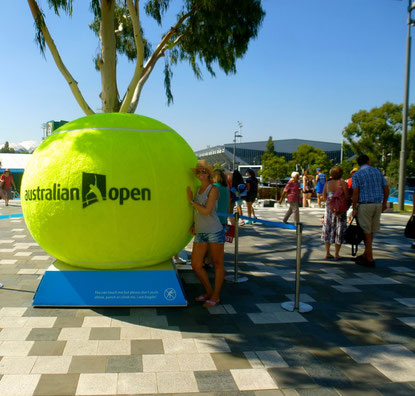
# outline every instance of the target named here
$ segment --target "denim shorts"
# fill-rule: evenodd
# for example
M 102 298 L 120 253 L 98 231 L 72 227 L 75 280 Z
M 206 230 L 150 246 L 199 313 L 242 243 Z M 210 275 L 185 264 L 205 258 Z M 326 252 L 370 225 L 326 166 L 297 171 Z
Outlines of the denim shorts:
M 224 244 L 225 242 L 225 235 L 224 230 L 222 230 L 215 233 L 196 233 L 194 241 L 196 243 L 213 243 Z

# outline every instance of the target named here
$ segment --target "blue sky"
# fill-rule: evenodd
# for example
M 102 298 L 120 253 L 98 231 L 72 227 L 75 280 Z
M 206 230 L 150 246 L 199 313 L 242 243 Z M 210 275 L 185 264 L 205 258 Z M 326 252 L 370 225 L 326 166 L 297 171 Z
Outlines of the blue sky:
M 369 109 L 388 101 L 399 103 L 403 102 L 407 4 L 405 0 L 263 0 L 263 6 L 267 14 L 257 39 L 251 42 L 248 52 L 237 64 L 238 74 L 227 76 L 217 68 L 216 78 L 212 78 L 205 70 L 203 81 L 196 80 L 188 64 L 180 64 L 174 70 L 172 85 L 174 104 L 167 107 L 162 75 L 163 61 L 158 65 L 145 85 L 137 112 L 160 120 L 169 125 L 182 135 L 194 150 L 231 142 L 238 121 L 242 122 L 242 142 L 267 140 L 270 135 L 275 139 L 296 138 L 340 142 L 342 129 L 350 122 L 351 115 L 361 109 Z M 1 90 L 0 99 L 1 116 L 0 131 L 0 144 L 5 141 L 40 140 L 42 135 L 41 123 L 51 120 L 73 120 L 84 115 L 75 101 L 69 88 L 56 67 L 48 50 L 44 59 L 34 41 L 33 20 L 26 1 L 2 1 L 0 19 L 3 33 L 0 37 L 1 64 L 0 71 Z M 97 111 L 101 106 L 98 96 L 100 90 L 100 74 L 95 71 L 92 60 L 99 47 L 97 39 L 87 26 L 92 17 L 88 10 L 89 0 L 75 1 L 73 18 L 62 17 L 46 12 L 46 21 L 66 66 L 78 82 L 80 88 L 91 107 Z M 118 74 L 119 91 L 122 96 L 131 76 L 135 64 L 120 58 Z M 143 19 L 145 32 L 155 47 L 162 31 L 153 20 Z M 39 2 L 47 10 L 45 0 Z M 410 100 L 415 92 L 410 89 Z

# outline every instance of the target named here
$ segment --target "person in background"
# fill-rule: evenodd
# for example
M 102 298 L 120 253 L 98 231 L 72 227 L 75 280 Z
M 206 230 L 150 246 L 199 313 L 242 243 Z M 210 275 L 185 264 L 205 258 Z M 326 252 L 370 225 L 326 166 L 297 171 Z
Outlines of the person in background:
M 247 195 L 245 199 L 247 205 L 248 217 L 256 219 L 255 212 L 253 206 L 258 194 L 258 180 L 256 177 L 254 170 L 250 169 L 248 169 L 246 173 L 248 175 L 248 179 L 246 181 Z M 252 220 L 248 220 L 245 224 L 252 224 Z
M 415 192 L 414 190 L 413 197 L 413 208 L 412 215 L 415 216 Z M 411 246 L 412 249 L 415 249 L 415 239 L 414 239 Z
M 353 191 L 352 186 L 352 178 L 355 172 L 359 170 L 360 169 L 356 167 L 352 169 L 352 170 L 350 173 L 350 177 L 346 182 L 348 186 L 350 199 L 352 196 Z M 351 223 L 353 219 L 352 215 L 353 209 L 351 204 L 350 207 L 347 212 L 347 221 L 349 225 Z
M 232 177 L 231 197 L 232 211 L 235 206 L 238 214 L 241 216 L 243 215 L 242 207 L 243 203 L 243 196 L 246 196 L 246 187 L 243 178 L 241 174 L 238 170 L 234 170 Z M 242 218 L 240 220 L 239 225 L 243 226 L 245 223 Z
M 321 205 L 321 200 L 325 184 L 326 184 L 326 175 L 321 172 L 321 168 L 317 168 L 316 170 L 317 174 L 315 179 L 316 181 L 316 185 L 315 190 L 317 194 L 317 200 L 318 206 L 320 209 Z
M 356 264 L 368 267 L 375 267 L 375 261 L 373 257 L 373 242 L 374 232 L 379 231 L 381 214 L 387 207 L 387 201 L 389 194 L 389 186 L 384 176 L 379 169 L 371 166 L 369 157 L 363 154 L 358 157 L 357 162 L 360 168 L 353 176 L 352 186 L 353 190 L 352 202 L 353 208 L 352 217 L 357 216 L 358 223 L 364 232 L 364 239 L 365 249 L 363 254 L 356 257 Z
M 17 190 L 14 182 L 13 177 L 11 174 L 10 169 L 5 169 L 4 173 L 1 175 L 0 179 L 0 183 L 2 184 L 1 188 L 0 195 L 5 201 L 5 206 L 8 206 L 8 202 L 12 197 L 11 195 L 12 185 L 16 191 Z
M 287 199 L 289 204 L 289 208 L 284 217 L 282 221 L 286 224 L 291 214 L 294 214 L 294 222 L 296 226 L 299 222 L 299 204 L 301 187 L 299 183 L 299 172 L 292 172 L 290 180 L 285 187 L 282 195 L 280 199 L 279 203 L 282 204 L 284 198 L 287 194 Z
M 212 184 L 213 180 L 213 167 L 204 160 L 199 160 L 196 166 L 192 171 L 199 180 L 201 184 L 194 197 L 193 192 L 189 186 L 187 188 L 187 196 L 189 203 L 194 207 L 194 223 L 190 231 L 195 234 L 191 263 L 192 267 L 205 290 L 206 293 L 196 298 L 196 301 L 204 302 L 204 307 L 213 307 L 220 303 L 220 293 L 224 280 L 225 271 L 224 268 L 224 251 L 225 235 L 223 227 L 217 215 L 217 203 L 219 196 L 219 191 L 217 187 Z M 204 257 L 209 249 L 214 264 L 215 278 L 214 288 L 212 289 L 209 278 L 203 266 Z
M 308 201 L 308 205 L 310 209 L 311 207 L 311 198 L 314 191 L 314 182 L 313 177 L 309 174 L 309 170 L 307 168 L 304 172 L 303 179 L 303 208 L 305 208 Z
M 227 185 L 227 179 L 225 174 L 223 170 L 219 169 L 215 169 L 213 172 L 213 185 L 217 187 L 219 192 L 219 195 L 217 207 L 217 213 L 229 213 L 231 205 L 230 198 L 230 192 Z M 204 260 L 204 267 L 206 268 L 210 267 L 212 259 L 211 255 L 209 249 Z M 227 216 L 222 216 L 218 215 L 220 222 L 224 228 L 227 224 Z
M 325 213 L 321 238 L 325 244 L 326 255 L 325 256 L 326 259 L 333 259 L 333 257 L 330 252 L 331 244 L 335 243 L 335 254 L 334 259 L 339 260 L 340 256 L 339 255 L 341 245 L 344 241 L 344 237 L 347 226 L 346 212 L 339 214 L 334 213 L 330 210 L 329 203 L 334 194 L 338 189 L 342 189 L 346 199 L 349 199 L 349 191 L 346 182 L 341 179 L 343 172 L 342 168 L 339 166 L 334 166 L 330 172 L 331 179 L 325 184 L 323 192 L 323 200 L 326 202 Z

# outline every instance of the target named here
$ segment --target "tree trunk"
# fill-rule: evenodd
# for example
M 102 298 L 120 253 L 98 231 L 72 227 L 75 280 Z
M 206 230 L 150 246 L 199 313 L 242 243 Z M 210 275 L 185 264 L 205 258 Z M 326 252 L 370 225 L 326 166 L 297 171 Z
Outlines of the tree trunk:
M 99 66 L 101 74 L 101 80 L 102 90 L 101 95 L 103 113 L 118 112 L 120 106 L 116 78 L 116 42 L 114 22 L 114 14 L 115 0 L 101 0 L 101 24 L 100 29 L 101 51 L 101 58 L 99 62 Z

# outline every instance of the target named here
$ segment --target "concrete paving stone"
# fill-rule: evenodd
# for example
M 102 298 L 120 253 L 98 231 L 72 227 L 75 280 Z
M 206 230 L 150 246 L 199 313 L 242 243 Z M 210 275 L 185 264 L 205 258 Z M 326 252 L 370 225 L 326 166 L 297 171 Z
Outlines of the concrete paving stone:
M 228 370 L 224 371 L 195 371 L 194 373 L 197 383 L 200 392 L 218 392 L 238 391 L 238 388 L 232 375 Z
M 141 355 L 124 356 L 109 356 L 107 361 L 106 372 L 109 373 L 134 373 L 143 372 L 143 364 Z
M 66 345 L 66 341 L 34 341 L 33 345 L 29 352 L 29 356 L 62 356 L 64 350 Z
M 392 361 L 392 362 L 403 359 L 415 362 L 415 354 L 402 345 L 369 345 L 367 346 L 345 347 L 340 348 L 343 350 L 357 362 L 360 363 L 368 363 L 381 362 L 385 360 Z
M 15 396 L 32 396 L 35 390 L 40 379 L 40 375 L 3 375 L 0 381 L 0 395 Z
M 413 396 L 414 392 L 414 389 L 409 385 L 411 384 L 401 383 L 390 383 L 388 384 L 380 384 L 376 386 L 376 389 L 384 396 Z
M 67 316 L 68 317 L 57 317 L 53 327 L 62 328 L 62 329 L 67 328 L 77 328 L 82 327 L 83 322 L 83 318 Z
M 20 317 L 24 315 L 24 314 L 27 310 L 27 308 L 23 307 L 4 307 L 0 309 L 0 318 L 3 317 Z
M 14 374 L 19 375 L 26 374 L 30 374 L 31 371 L 36 360 L 36 357 L 20 356 L 6 356 L 1 359 L 0 364 L 0 374 Z
M 121 330 L 120 328 L 105 327 L 103 328 L 91 328 L 89 339 L 92 340 L 120 340 L 120 336 Z
M 299 389 L 297 391 L 300 396 L 338 396 L 338 395 L 337 391 L 333 388 L 325 388 L 319 387 L 321 388 Z
M 291 388 L 299 389 L 305 387 L 316 386 L 316 384 L 312 378 L 304 368 L 300 366 L 291 366 L 284 368 L 273 368 L 267 369 L 268 372 L 274 380 L 278 385 L 280 389 Z
M 81 340 L 85 341 L 90 339 L 90 333 L 92 329 L 92 328 L 70 327 L 66 327 L 68 328 L 64 328 L 60 329 L 60 334 L 59 332 L 58 340 L 67 341 L 72 340 L 76 340 L 80 341 Z
M 199 353 L 203 353 L 224 352 L 231 352 L 229 346 L 224 338 L 197 339 L 196 337 L 195 341 L 196 347 Z
M 269 313 L 271 312 L 259 313 L 249 313 L 248 316 L 254 324 L 263 324 L 286 323 L 293 323 L 306 322 L 307 320 L 305 317 L 297 312 L 289 312 L 283 311 L 285 312 L 275 312 Z
M 32 329 L 28 328 L 3 328 L 0 333 L 0 341 L 22 341 L 26 340 L 27 337 Z
M 387 383 L 392 381 L 384 375 L 372 365 L 367 363 L 361 363 L 357 364 L 352 362 L 346 363 L 340 362 L 335 364 L 352 382 L 356 387 L 375 384 Z
M 38 356 L 36 361 L 31 371 L 32 374 L 67 374 L 71 363 L 72 357 L 68 356 Z
M 173 353 L 193 353 L 196 349 L 196 345 L 194 339 L 186 339 L 166 338 L 162 340 L 164 351 L 164 352 L 168 354 Z M 0 335 L 1 337 L 1 332 Z
M 148 355 L 144 354 L 142 357 L 143 361 L 143 372 L 170 372 L 177 371 L 179 367 L 178 359 L 176 354 L 154 354 Z
M 272 389 L 279 389 L 277 384 L 267 370 L 263 369 L 231 369 L 230 371 L 232 375 L 239 390 L 249 390 Z
M 106 356 L 73 356 L 67 373 L 105 373 L 107 365 L 108 357 Z
M 26 339 L 26 341 L 56 341 L 58 338 L 61 331 L 61 329 L 57 328 L 32 328 Z
M 263 351 L 256 351 L 256 355 L 258 356 L 262 363 L 265 368 L 278 367 L 285 367 L 289 366 L 287 364 L 278 352 L 274 350 L 267 350 Z
M 134 355 L 140 355 L 159 354 L 163 354 L 164 352 L 163 344 L 162 340 L 131 340 L 131 354 Z
M 131 342 L 128 340 L 99 340 L 96 354 L 101 355 L 131 355 Z
M 106 327 L 110 327 L 111 325 L 111 318 L 107 317 L 96 316 L 92 317 L 86 316 L 88 317 L 85 317 L 83 322 L 82 327 L 101 327 L 99 328 Z
M 15 259 L 0 259 L 0 265 L 13 265 L 17 263 L 17 260 Z
M 34 392 L 34 396 L 72 396 L 75 394 L 77 386 L 79 379 L 79 374 L 42 374 L 37 386 Z
M 413 328 L 415 328 L 415 316 L 411 317 L 398 317 L 397 319 L 409 326 Z
M 316 383 L 324 387 L 340 387 L 349 386 L 353 383 L 350 380 L 337 366 L 325 363 L 321 364 L 312 364 L 304 366 L 305 369 L 309 374 L 314 381 Z
M 114 395 L 117 393 L 117 389 L 118 375 L 114 373 L 101 373 L 95 374 L 90 373 L 86 374 L 80 374 L 78 383 L 75 395 Z
M 167 317 L 163 316 L 141 316 L 139 319 L 139 324 L 144 326 L 148 326 L 154 328 L 164 328 L 168 327 Z
M 34 341 L 2 341 L 0 345 L 0 356 L 28 356 L 29 352 L 31 349 L 34 343 Z
M 151 337 L 151 329 L 147 327 L 138 325 L 133 325 L 135 326 L 121 327 L 120 330 L 120 339 L 139 340 L 149 340 Z
M 135 395 L 142 394 L 157 394 L 157 378 L 156 373 L 119 373 L 118 378 L 117 386 L 118 394 L 131 394 Z
M 13 255 L 16 257 L 28 257 L 32 255 L 32 252 L 17 252 Z
M 366 396 L 382 396 L 382 394 L 377 390 L 373 388 L 369 388 L 366 386 L 359 386 L 358 388 L 354 387 L 350 388 L 336 388 L 336 390 L 340 396 L 360 396 L 363 394 Z
M 347 286 L 331 285 L 331 287 L 337 290 L 342 293 L 360 293 L 361 291 L 361 290 L 353 286 Z
M 178 339 L 182 339 L 182 335 L 179 327 L 175 326 L 170 326 L 172 327 L 164 328 L 150 328 L 150 338 L 153 339 L 164 339 L 168 338 L 171 339 L 173 338 Z
M 182 353 L 176 355 L 179 365 L 180 371 L 186 371 L 217 370 L 211 354 L 207 353 Z M 149 356 L 154 356 L 153 354 Z
M 26 323 L 28 319 L 29 318 L 21 317 L 0 317 L 0 328 L 19 328 L 23 327 Z
M 37 328 L 49 328 L 53 327 L 55 322 L 57 318 L 55 317 L 27 317 L 27 319 L 24 325 L 24 327 Z
M 195 377 L 193 372 L 187 371 L 183 372 L 160 372 L 156 373 L 158 389 L 158 393 L 176 393 L 195 392 L 199 391 Z
M 72 356 L 81 355 L 93 355 L 97 354 L 98 346 L 98 340 L 67 340 L 65 348 L 62 355 Z
M 215 353 L 211 353 L 211 357 L 215 365 L 215 369 L 219 370 L 240 369 L 248 369 L 252 368 L 250 362 L 245 354 L 241 352 L 223 353 L 217 352 Z

